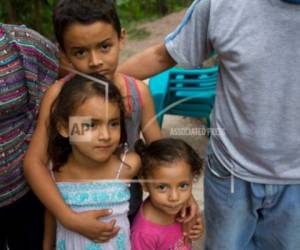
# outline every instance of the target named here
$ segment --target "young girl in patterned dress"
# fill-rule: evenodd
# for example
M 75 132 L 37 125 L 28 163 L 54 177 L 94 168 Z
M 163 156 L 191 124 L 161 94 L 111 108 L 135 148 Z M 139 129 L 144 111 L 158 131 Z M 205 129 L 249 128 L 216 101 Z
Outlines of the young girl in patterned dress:
M 108 101 L 105 101 L 105 87 L 98 82 L 76 76 L 64 85 L 59 95 L 53 104 L 51 110 L 48 130 L 49 136 L 48 152 L 51 163 L 54 178 L 64 200 L 76 212 L 81 212 L 100 209 L 112 209 L 112 215 L 101 219 L 112 227 L 117 226 L 118 231 L 115 237 L 106 243 L 98 243 L 67 229 L 57 221 L 56 234 L 56 250 L 70 249 L 75 250 L 107 250 L 130 249 L 129 230 L 129 224 L 127 216 L 130 194 L 128 185 L 125 180 L 129 180 L 136 175 L 139 168 L 139 157 L 133 153 L 128 153 L 126 148 L 127 140 L 125 124 L 123 99 L 117 87 L 108 80 L 101 78 L 109 86 Z M 44 249 L 52 249 L 55 237 L 52 218 L 48 212 L 46 216 L 46 226 L 44 244 Z

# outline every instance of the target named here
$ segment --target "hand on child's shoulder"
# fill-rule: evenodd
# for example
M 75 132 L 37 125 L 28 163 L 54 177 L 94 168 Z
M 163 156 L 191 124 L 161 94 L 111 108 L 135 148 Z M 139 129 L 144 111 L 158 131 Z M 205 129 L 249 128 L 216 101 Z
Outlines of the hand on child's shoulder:
M 70 73 L 55 81 L 49 88 L 46 93 L 46 96 L 51 96 L 53 100 L 54 99 L 57 97 L 61 90 L 64 85 L 65 84 L 72 78 L 76 75 L 72 74 L 74 73 Z
M 126 178 L 130 179 L 136 176 L 137 176 L 138 173 L 141 165 L 141 160 L 138 154 L 134 152 L 129 152 L 126 157 L 125 164 L 129 167 L 127 167 L 125 172 L 124 170 L 125 178 Z
M 62 88 L 65 83 L 66 82 L 62 79 L 58 79 L 60 80 L 56 80 L 48 89 L 45 94 L 44 99 L 54 101 L 54 100 L 59 94 Z
M 42 124 L 47 120 L 49 119 L 49 115 L 51 107 L 51 106 L 59 94 L 65 82 L 65 81 L 61 79 L 56 81 L 47 89 L 42 99 L 39 115 L 39 118 L 37 126 L 38 127 Z

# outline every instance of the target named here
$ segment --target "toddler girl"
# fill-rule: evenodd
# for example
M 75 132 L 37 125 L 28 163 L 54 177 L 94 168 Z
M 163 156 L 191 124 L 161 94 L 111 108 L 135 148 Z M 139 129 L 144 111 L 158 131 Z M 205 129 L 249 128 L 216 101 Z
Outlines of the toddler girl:
M 132 249 L 137 250 L 178 250 L 191 249 L 190 244 L 185 244 L 181 223 L 176 222 L 176 217 L 186 202 L 192 195 L 192 182 L 199 177 L 202 169 L 202 163 L 196 152 L 187 144 L 184 141 L 176 139 L 166 138 L 151 143 L 149 146 L 145 146 L 140 140 L 136 146 L 136 150 L 141 157 L 142 161 L 141 176 L 144 190 L 149 193 L 148 197 L 143 203 L 137 215 L 134 220 L 131 230 L 131 239 Z M 202 233 L 202 225 L 199 217 L 190 232 L 190 239 L 197 239 Z

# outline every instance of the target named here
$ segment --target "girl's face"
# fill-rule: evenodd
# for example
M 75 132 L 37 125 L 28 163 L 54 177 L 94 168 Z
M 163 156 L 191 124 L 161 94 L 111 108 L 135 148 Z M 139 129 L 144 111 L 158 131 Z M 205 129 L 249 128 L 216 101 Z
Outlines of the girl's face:
M 101 21 L 98 21 L 91 24 L 82 24 L 78 23 L 72 24 L 67 28 L 64 34 L 64 44 L 65 50 L 63 54 L 68 61 L 72 64 L 75 69 L 86 74 L 97 73 L 105 76 L 107 79 L 112 80 L 118 64 L 120 49 L 124 47 L 125 33 L 123 30 L 120 38 L 118 36 L 112 25 Z
M 155 167 L 152 172 L 149 176 L 149 179 L 152 179 L 156 182 L 152 183 L 148 183 L 144 185 L 145 191 L 149 192 L 151 205 L 155 209 L 160 213 L 166 214 L 170 216 L 175 216 L 181 210 L 183 206 L 192 195 L 192 184 L 193 180 L 191 172 L 191 167 L 184 161 L 180 160 L 170 164 L 167 166 L 160 165 Z
M 108 161 L 119 145 L 121 133 L 120 122 L 120 110 L 117 103 L 109 102 L 108 105 L 108 112 L 106 112 L 106 104 L 103 97 L 95 96 L 89 98 L 82 104 L 78 107 L 73 115 L 69 120 L 69 134 L 68 134 L 72 147 L 72 153 L 75 159 L 80 162 L 86 163 L 90 162 L 101 163 Z

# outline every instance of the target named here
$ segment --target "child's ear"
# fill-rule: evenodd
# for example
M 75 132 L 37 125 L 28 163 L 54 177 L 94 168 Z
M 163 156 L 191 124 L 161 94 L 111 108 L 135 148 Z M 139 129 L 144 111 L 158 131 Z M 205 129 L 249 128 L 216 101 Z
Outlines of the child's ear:
M 121 32 L 119 40 L 120 42 L 120 49 L 123 49 L 125 47 L 125 43 L 127 34 L 125 29 L 123 28 L 121 28 Z
M 69 136 L 68 130 L 65 125 L 60 122 L 57 124 L 57 129 L 60 135 L 65 138 L 68 138 Z

